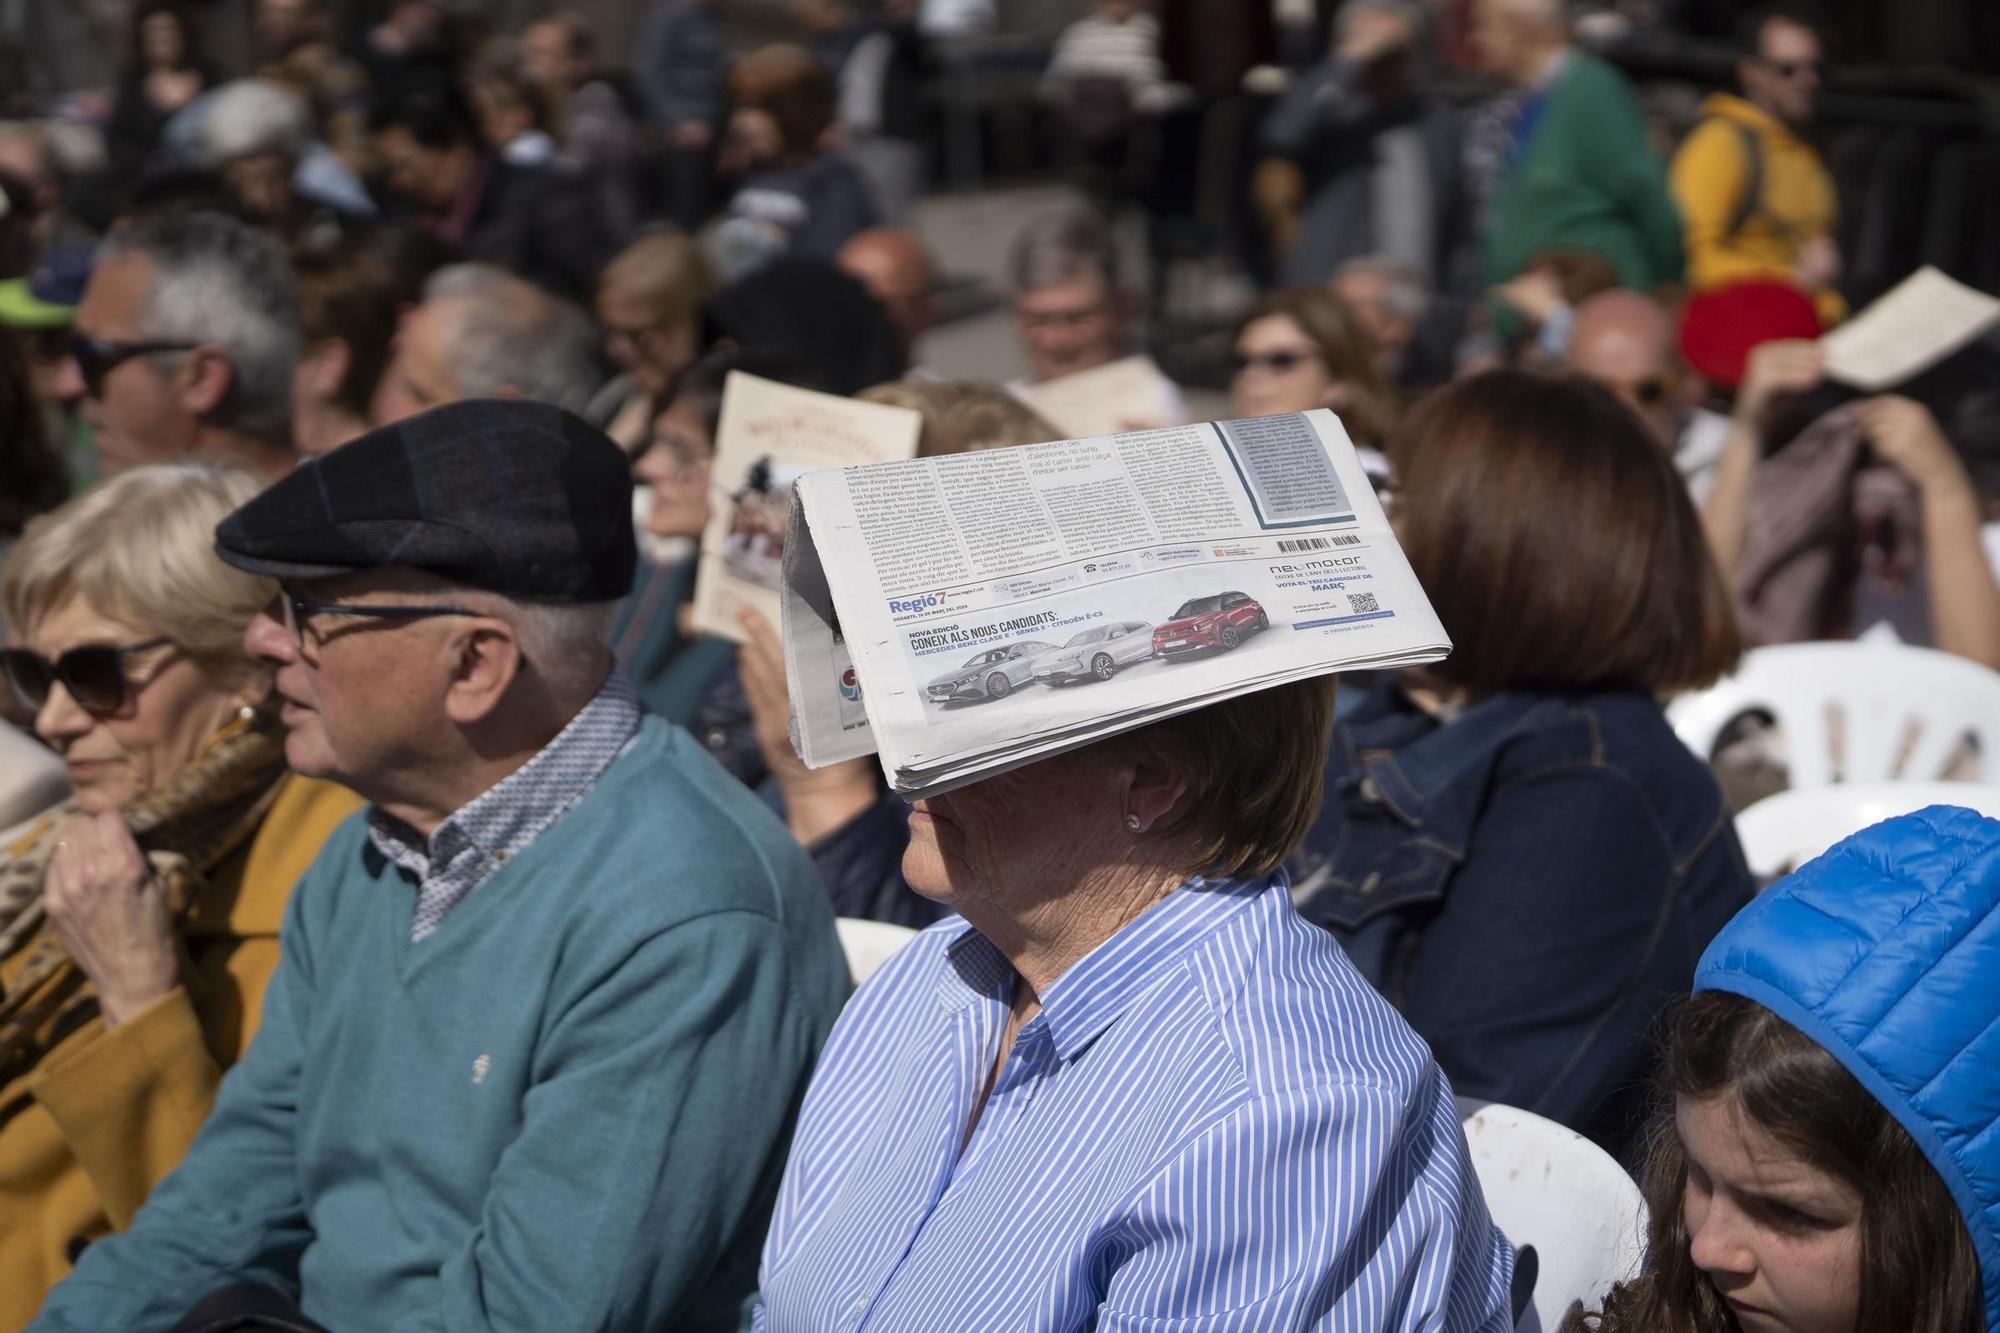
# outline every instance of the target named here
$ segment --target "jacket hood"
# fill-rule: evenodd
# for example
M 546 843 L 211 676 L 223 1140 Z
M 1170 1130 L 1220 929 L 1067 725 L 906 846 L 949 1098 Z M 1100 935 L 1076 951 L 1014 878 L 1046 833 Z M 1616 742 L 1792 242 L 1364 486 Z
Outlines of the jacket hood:
M 1753 900 L 1714 939 L 1698 965 L 1694 988 L 1739 994 L 1773 1011 L 1839 1059 L 1907 1130 L 1952 1193 L 1979 1258 L 1988 1328 L 2000 1329 L 2000 822 L 1965 809 L 1937 806 L 1880 823 L 1846 840 Z

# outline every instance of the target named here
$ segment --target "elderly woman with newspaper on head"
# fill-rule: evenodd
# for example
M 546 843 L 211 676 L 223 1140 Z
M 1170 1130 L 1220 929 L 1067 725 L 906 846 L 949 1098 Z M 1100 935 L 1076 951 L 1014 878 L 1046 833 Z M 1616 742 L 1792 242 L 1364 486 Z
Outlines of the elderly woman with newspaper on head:
M 757 1327 L 777 1333 L 805 1330 L 1298 1330 L 1331 1327 L 1468 1333 L 1509 1329 L 1513 1252 L 1490 1219 L 1459 1128 L 1451 1088 L 1421 1041 L 1357 975 L 1333 940 L 1295 914 L 1280 867 L 1317 812 L 1337 668 L 1364 634 L 1325 639 L 1316 665 L 1264 686 L 1239 675 L 1218 701 L 1108 727 L 1087 743 L 973 781 L 902 785 L 916 795 L 904 871 L 910 886 L 956 913 L 921 934 L 864 984 L 838 1020 L 806 1098 L 763 1260 Z M 1191 691 L 1193 666 L 1150 664 L 1128 683 Z M 871 720 L 896 688 L 877 664 L 868 693 Z M 1377 552 L 1395 549 L 1377 509 L 1360 520 Z M 837 603 L 849 577 L 834 553 L 824 566 Z M 1086 706 L 1083 690 L 1048 695 L 1048 708 Z M 1217 655 L 1214 670 L 1244 672 L 1248 653 Z M 814 504 L 811 476 L 801 483 L 802 508 Z M 1032 729 L 1032 705 L 1007 710 Z

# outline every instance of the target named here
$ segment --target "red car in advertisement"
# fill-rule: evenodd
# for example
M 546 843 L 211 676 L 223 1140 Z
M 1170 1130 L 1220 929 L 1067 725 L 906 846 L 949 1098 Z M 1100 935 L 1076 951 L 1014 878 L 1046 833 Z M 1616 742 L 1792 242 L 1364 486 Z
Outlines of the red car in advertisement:
M 1268 628 L 1268 617 L 1259 603 L 1246 593 L 1231 591 L 1188 600 L 1153 631 L 1153 648 L 1156 655 L 1166 659 L 1202 651 L 1226 651 L 1234 648 L 1251 634 Z

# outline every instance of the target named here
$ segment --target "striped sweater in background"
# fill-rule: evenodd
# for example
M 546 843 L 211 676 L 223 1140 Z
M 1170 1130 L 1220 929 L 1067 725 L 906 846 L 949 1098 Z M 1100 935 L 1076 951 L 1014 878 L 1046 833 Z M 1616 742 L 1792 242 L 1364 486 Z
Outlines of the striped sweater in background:
M 924 932 L 856 994 L 834 1030 L 808 1093 L 764 1256 L 757 1327 L 775 1333 L 931 1333 L 941 1329 L 1274 1331 L 1314 1328 L 1499 1333 L 1507 1328 L 1512 1252 L 1490 1220 L 1457 1122 L 1450 1088 L 1419 1039 L 1355 972 L 1330 936 L 1297 917 L 1282 878 L 1244 882 L 1191 881 L 1065 972 L 1023 1029 L 962 1154 L 959 1145 L 1007 1019 L 1014 973 L 999 951 L 956 916 Z

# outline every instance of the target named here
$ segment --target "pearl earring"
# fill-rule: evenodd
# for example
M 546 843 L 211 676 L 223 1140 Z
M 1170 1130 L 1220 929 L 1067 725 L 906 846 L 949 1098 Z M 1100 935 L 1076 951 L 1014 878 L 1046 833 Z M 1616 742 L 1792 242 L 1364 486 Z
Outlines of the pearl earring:
M 1135 813 L 1128 813 L 1124 819 L 1125 826 L 1128 830 L 1136 832 L 1141 830 L 1143 822 L 1140 816 Z
M 248 722 L 253 721 L 257 715 L 257 710 L 246 702 L 237 709 L 237 716 L 241 721 Z

